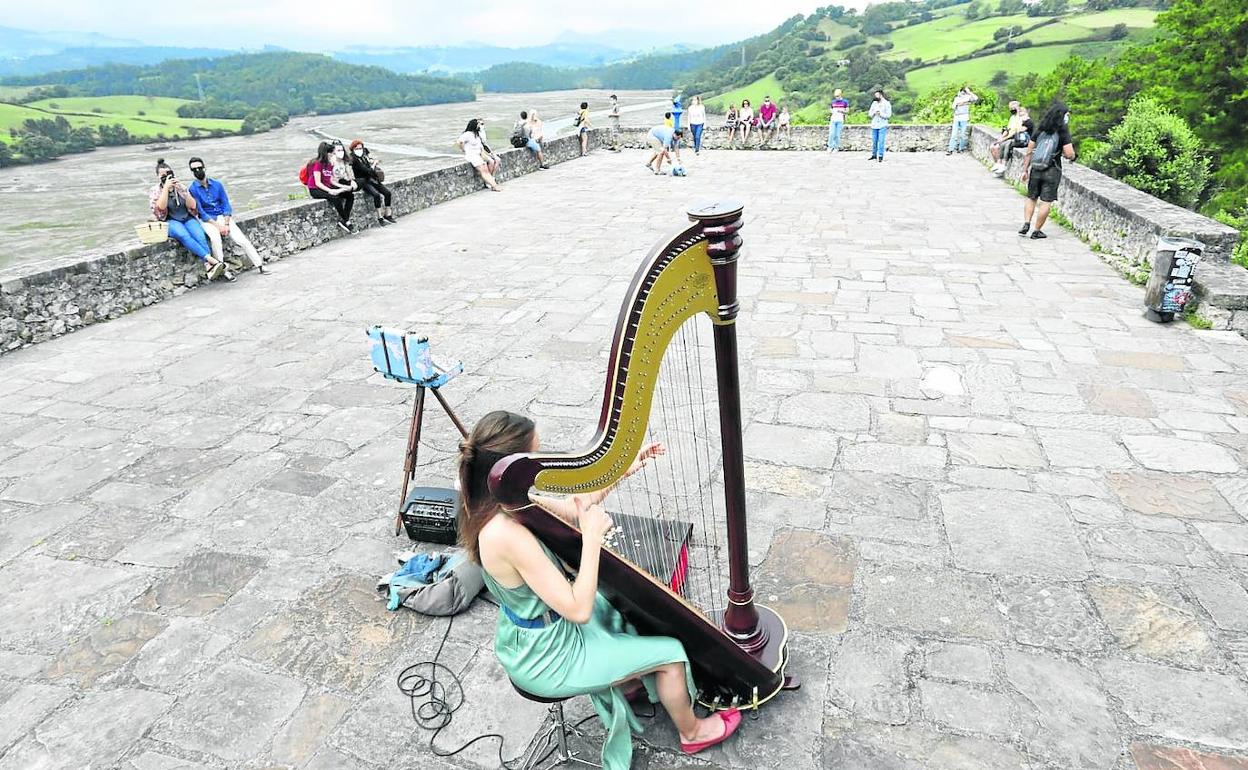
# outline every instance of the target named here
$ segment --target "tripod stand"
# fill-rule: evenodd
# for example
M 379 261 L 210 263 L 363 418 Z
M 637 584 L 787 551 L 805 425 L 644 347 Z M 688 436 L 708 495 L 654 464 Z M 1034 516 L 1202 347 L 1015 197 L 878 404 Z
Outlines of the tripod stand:
M 412 416 L 410 424 L 399 509 L 402 510 L 407 501 L 409 485 L 415 475 L 417 464 L 417 456 L 424 415 L 426 390 L 431 391 L 462 437 L 467 438 L 467 432 L 463 425 L 440 392 L 438 386 L 418 385 L 414 399 Z M 399 535 L 402 527 L 402 518 L 400 514 L 395 521 L 395 535 Z

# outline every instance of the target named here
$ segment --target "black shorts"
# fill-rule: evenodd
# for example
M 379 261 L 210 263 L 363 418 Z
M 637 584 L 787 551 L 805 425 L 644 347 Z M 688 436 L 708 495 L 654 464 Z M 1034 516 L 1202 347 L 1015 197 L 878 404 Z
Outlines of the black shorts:
M 1027 188 L 1027 197 L 1034 200 L 1038 199 L 1047 202 L 1052 202 L 1056 201 L 1059 187 L 1063 173 L 1058 165 L 1042 171 L 1032 171 L 1029 177 Z

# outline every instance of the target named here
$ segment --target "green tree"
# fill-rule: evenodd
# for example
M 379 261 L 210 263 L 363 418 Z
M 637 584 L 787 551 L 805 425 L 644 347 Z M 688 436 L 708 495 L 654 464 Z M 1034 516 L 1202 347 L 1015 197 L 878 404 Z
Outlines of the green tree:
M 1002 15 L 1010 15 L 1022 13 L 1026 7 L 1023 0 L 1000 0 L 997 11 Z
M 49 160 L 61 154 L 61 149 L 57 142 L 49 137 L 42 134 L 27 134 L 18 141 L 16 148 L 19 154 L 28 160 L 35 161 Z
M 1089 154 L 1086 160 L 1090 166 L 1154 196 L 1187 208 L 1194 208 L 1208 182 L 1210 161 L 1201 155 L 1201 142 L 1184 121 L 1164 108 L 1153 98 L 1141 96 L 1133 100 L 1123 120 L 1109 132 L 1108 142 Z
M 1179 114 L 1192 117 L 1199 134 L 1222 151 L 1242 144 L 1248 125 L 1248 5 L 1241 0 L 1177 0 L 1170 9 L 1157 17 L 1158 26 L 1171 33 L 1153 44 L 1152 49 L 1157 67 L 1156 80 L 1163 101 Z

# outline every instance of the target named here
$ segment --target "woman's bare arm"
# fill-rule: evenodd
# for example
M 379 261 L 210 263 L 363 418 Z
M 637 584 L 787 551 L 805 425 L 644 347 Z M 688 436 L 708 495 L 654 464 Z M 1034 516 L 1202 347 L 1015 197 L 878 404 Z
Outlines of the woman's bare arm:
M 516 571 L 527 586 L 554 611 L 571 622 L 581 624 L 588 622 L 591 617 L 596 596 L 602 537 L 612 521 L 602 508 L 579 509 L 576 516 L 583 522 L 581 560 L 576 580 L 570 583 L 545 553 L 532 533 L 518 525 L 500 531 L 504 536 L 494 538 L 494 545 L 499 547 L 504 558 Z

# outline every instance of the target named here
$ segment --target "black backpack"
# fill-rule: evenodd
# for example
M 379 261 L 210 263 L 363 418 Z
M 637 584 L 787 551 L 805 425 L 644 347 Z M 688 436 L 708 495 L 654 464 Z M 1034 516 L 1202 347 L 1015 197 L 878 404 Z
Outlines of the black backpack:
M 1059 137 L 1057 133 L 1043 132 L 1036 136 L 1036 148 L 1033 152 L 1030 163 L 1030 170 L 1041 172 L 1046 171 L 1055 165 L 1055 160 L 1057 156 Z

